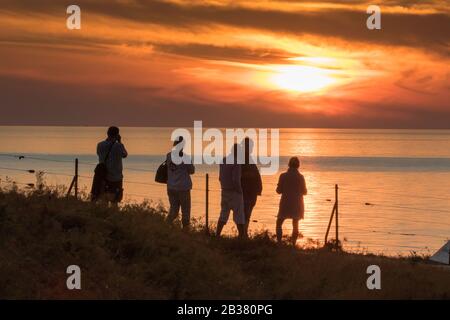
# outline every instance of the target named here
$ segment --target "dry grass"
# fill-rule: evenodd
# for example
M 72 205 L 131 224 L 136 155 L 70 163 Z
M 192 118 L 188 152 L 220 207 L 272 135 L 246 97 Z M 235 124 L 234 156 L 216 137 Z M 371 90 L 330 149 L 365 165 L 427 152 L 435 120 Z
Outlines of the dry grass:
M 139 205 L 129 205 L 119 209 L 77 200 L 61 198 L 57 192 L 45 191 L 24 194 L 13 190 L 0 192 L 0 298 L 55 299 L 132 299 L 136 298 L 157 299 L 325 299 L 333 298 L 368 299 L 374 298 L 391 299 L 446 299 L 450 298 L 450 268 L 431 265 L 420 259 L 394 258 L 356 254 L 330 252 L 323 249 L 301 249 L 285 245 L 277 245 L 268 234 L 261 233 L 246 242 L 227 238 L 217 239 L 207 235 L 198 228 L 184 233 L 179 227 L 166 224 L 164 220 L 164 209 L 147 203 Z M 366 288 L 366 267 L 372 264 L 380 265 L 382 273 L 382 290 L 371 291 Z M 80 265 L 82 272 L 82 290 L 66 290 L 66 267 L 72 264 Z

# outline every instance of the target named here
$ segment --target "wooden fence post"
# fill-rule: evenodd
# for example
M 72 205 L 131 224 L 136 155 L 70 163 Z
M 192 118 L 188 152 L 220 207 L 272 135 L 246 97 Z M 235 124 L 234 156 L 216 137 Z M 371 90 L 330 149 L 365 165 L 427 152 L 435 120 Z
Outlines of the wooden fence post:
M 76 158 L 75 161 L 75 177 L 74 175 L 75 183 L 74 187 L 75 193 L 75 198 L 78 198 L 78 158 Z
M 326 246 L 328 242 L 328 237 L 331 226 L 333 219 L 334 218 L 335 218 L 336 232 L 335 249 L 339 251 L 340 246 L 339 245 L 339 230 L 338 209 L 339 202 L 338 195 L 338 189 L 339 189 L 337 184 L 335 184 L 335 200 L 331 214 L 329 222 L 325 236 L 325 240 L 324 245 Z
M 339 218 L 338 220 L 339 211 L 338 206 L 339 208 L 338 197 L 338 184 L 336 184 L 335 187 L 335 204 L 336 210 L 335 208 L 335 212 L 336 236 L 336 249 L 339 249 Z
M 330 230 L 331 224 L 333 220 L 336 208 L 336 204 L 333 205 L 332 213 L 331 213 L 329 222 L 326 233 L 324 243 L 324 245 L 327 245 L 329 232 Z
M 206 231 L 209 235 L 209 175 L 207 172 L 206 177 L 206 182 L 205 206 L 205 223 Z
M 75 161 L 75 173 L 68 190 L 66 197 L 68 198 L 70 195 L 73 188 L 74 188 L 75 198 L 77 198 L 78 194 L 78 158 L 76 158 Z

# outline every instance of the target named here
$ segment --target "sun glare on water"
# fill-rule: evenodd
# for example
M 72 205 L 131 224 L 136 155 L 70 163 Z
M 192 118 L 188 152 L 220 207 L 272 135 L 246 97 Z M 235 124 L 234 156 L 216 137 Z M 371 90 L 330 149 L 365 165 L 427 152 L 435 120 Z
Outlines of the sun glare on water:
M 328 70 L 312 66 L 277 66 L 274 71 L 274 73 L 271 77 L 271 82 L 277 87 L 284 90 L 295 92 L 301 92 L 308 93 L 321 91 L 335 82 L 335 79 L 330 74 Z

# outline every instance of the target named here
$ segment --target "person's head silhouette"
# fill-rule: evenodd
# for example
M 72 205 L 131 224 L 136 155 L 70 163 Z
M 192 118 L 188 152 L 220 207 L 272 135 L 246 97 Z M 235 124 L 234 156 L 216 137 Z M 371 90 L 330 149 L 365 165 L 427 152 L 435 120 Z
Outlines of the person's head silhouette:
M 118 127 L 114 126 L 110 126 L 107 131 L 107 135 L 109 139 L 114 140 L 118 139 L 119 135 L 120 132 Z
M 174 140 L 173 145 L 174 146 L 175 146 L 183 142 L 184 140 L 183 136 L 180 136 Z
M 179 147 L 179 156 L 182 157 L 183 155 L 183 150 L 185 142 L 183 136 L 180 136 L 174 140 L 173 145 L 174 147 L 180 144 L 182 144 Z
M 300 165 L 300 161 L 299 161 L 298 157 L 293 157 L 289 159 L 288 167 L 291 169 L 299 169 Z
M 245 159 L 245 164 L 249 164 L 250 162 L 250 154 L 252 154 L 254 146 L 254 144 L 253 140 L 248 137 L 246 137 L 243 142 L 244 153 Z
M 234 164 L 242 164 L 242 148 L 241 144 L 237 143 L 234 143 L 233 148 L 232 146 L 231 154 L 233 161 Z

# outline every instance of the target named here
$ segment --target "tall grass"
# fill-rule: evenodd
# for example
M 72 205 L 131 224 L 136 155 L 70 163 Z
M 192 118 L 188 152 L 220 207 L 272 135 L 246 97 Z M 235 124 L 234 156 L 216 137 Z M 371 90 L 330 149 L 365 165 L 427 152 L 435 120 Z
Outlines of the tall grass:
M 260 232 L 247 241 L 230 238 L 218 238 L 205 234 L 200 225 L 196 225 L 189 231 L 184 231 L 177 225 L 172 226 L 165 222 L 165 210 L 160 206 L 148 202 L 126 205 L 120 208 L 63 197 L 58 191 L 44 190 L 25 193 L 14 190 L 0 191 L 0 298 L 55 299 L 133 299 L 137 298 L 154 299 L 253 299 L 394 298 L 450 298 L 450 269 L 426 264 L 422 259 L 391 258 L 357 254 L 331 252 L 325 249 L 292 247 L 286 244 L 278 245 L 268 233 Z M 366 268 L 372 264 L 380 265 L 382 273 L 382 289 L 373 291 L 366 289 Z M 66 267 L 73 264 L 81 267 L 82 290 L 67 290 L 66 285 Z

